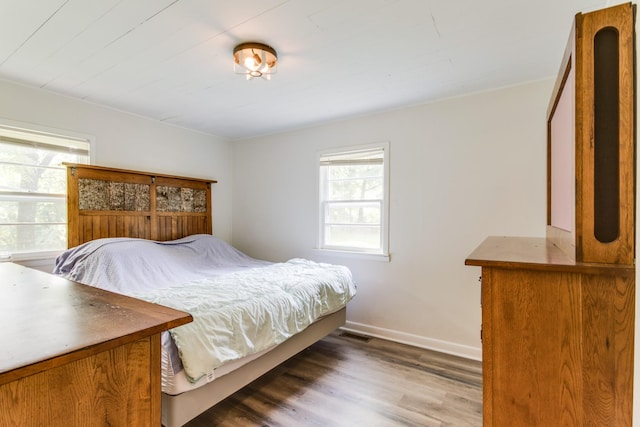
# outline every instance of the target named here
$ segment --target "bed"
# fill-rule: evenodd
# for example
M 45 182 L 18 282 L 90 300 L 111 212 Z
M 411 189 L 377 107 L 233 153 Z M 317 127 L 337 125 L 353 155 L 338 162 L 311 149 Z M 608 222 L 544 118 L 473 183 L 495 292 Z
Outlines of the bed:
M 348 268 L 298 259 L 277 263 L 253 259 L 212 235 L 211 222 L 211 185 L 213 181 L 67 163 L 68 189 L 69 249 L 58 258 L 54 273 L 75 281 L 190 312 L 195 319 L 192 323 L 165 333 L 162 340 L 162 421 L 166 427 L 180 426 L 345 323 L 347 302 L 355 295 L 356 288 Z

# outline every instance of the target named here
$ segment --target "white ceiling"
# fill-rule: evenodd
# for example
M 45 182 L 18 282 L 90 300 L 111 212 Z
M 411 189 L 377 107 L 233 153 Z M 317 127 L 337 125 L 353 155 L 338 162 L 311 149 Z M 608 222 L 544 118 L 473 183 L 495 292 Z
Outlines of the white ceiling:
M 575 12 L 597 9 L 617 2 L 608 0 L 17 0 L 0 0 L 0 77 L 184 127 L 236 139 L 272 133 L 333 120 L 428 102 L 438 99 L 550 77 L 556 75 Z M 269 82 L 261 79 L 247 81 L 232 71 L 232 47 L 246 41 L 261 41 L 276 48 L 279 58 L 278 72 Z

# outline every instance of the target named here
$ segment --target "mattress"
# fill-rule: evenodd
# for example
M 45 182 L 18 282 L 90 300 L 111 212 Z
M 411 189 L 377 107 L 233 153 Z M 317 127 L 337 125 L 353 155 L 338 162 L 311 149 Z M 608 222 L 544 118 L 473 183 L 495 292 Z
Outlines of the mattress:
M 235 370 L 256 359 L 271 350 L 271 348 L 262 351 L 227 363 L 215 369 L 207 375 L 194 382 L 190 381 L 184 370 L 178 354 L 178 350 L 170 336 L 170 332 L 163 332 L 162 337 L 161 375 L 162 391 L 167 394 L 174 395 L 180 394 L 200 387 Z
M 169 332 L 162 332 L 162 339 L 161 373 L 162 389 L 163 392 L 170 395 L 176 395 L 193 390 L 217 379 L 247 364 L 272 350 L 275 346 L 269 348 L 233 361 L 228 362 L 216 368 L 205 376 L 193 383 L 186 374 L 179 356 L 177 347 L 171 337 Z M 339 310 L 335 310 L 325 315 L 332 314 Z

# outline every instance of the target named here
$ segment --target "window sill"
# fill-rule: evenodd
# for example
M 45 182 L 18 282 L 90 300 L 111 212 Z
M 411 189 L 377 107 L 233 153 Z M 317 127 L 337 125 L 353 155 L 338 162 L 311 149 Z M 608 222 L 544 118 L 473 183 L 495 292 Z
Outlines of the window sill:
M 335 259 L 350 259 L 371 261 L 382 262 L 390 262 L 390 255 L 388 254 L 371 253 L 350 251 L 344 251 L 328 249 L 322 249 L 314 248 L 313 251 L 314 253 L 323 257 Z
M 64 250 L 56 250 L 54 251 L 26 252 L 22 252 L 10 254 L 8 253 L 0 254 L 0 260 L 4 261 L 19 262 L 37 261 L 44 260 L 55 260 L 58 256 L 64 252 Z

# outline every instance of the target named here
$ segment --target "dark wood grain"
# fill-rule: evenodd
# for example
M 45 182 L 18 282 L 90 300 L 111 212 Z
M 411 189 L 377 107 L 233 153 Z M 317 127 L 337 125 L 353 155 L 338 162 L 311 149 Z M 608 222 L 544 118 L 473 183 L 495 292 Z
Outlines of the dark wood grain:
M 184 427 L 235 426 L 249 427 L 254 426 L 324 426 L 482 426 L 481 367 L 479 362 L 375 338 L 365 341 L 346 336 L 337 331 L 268 373 L 190 422 Z

